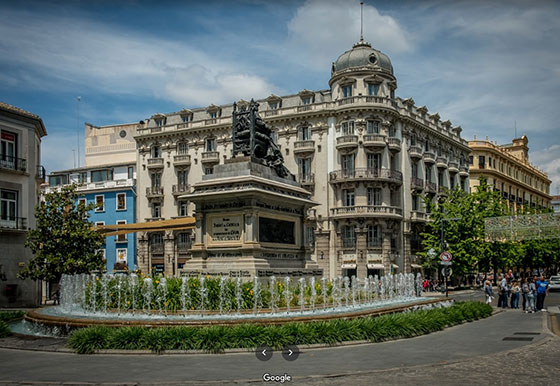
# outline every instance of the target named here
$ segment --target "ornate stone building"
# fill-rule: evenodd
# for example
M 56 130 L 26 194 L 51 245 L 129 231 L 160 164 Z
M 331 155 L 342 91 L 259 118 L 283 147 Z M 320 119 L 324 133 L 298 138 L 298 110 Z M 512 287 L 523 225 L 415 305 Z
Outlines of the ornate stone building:
M 437 113 L 429 114 L 427 108 L 416 106 L 414 100 L 395 97 L 397 83 L 389 57 L 361 40 L 333 62 L 328 90 L 303 90 L 296 95 L 280 96 L 272 95 L 260 101 L 260 115 L 274 131 L 275 139 L 282 152 L 287 167 L 320 205 L 308 213 L 306 239 L 312 249 L 312 257 L 328 276 L 381 274 L 385 272 L 408 272 L 421 266 L 414 252 L 419 245 L 418 233 L 428 218 L 419 195 L 426 195 L 435 200 L 449 188 L 459 187 L 468 191 L 468 156 L 470 151 L 465 140 L 460 137 L 461 128 L 441 119 Z M 156 114 L 136 125 L 138 189 L 138 221 L 148 221 L 194 215 L 192 204 L 182 198 L 203 175 L 212 173 L 215 165 L 223 163 L 232 153 L 231 130 L 232 105 L 212 106 L 164 114 Z M 153 268 L 171 275 L 180 273 L 190 259 L 191 231 L 167 231 L 138 235 L 138 266 L 144 270 Z M 237 105 L 248 103 L 242 100 Z
M 514 139 L 510 144 L 500 145 L 488 140 L 477 140 L 476 137 L 468 143 L 472 151 L 470 165 L 470 185 L 472 190 L 479 185 L 479 177 L 485 177 L 488 184 L 492 186 L 495 191 L 499 191 L 509 203 L 510 207 L 530 206 L 532 208 L 551 208 L 550 186 L 551 182 L 546 173 L 538 169 L 529 163 L 528 146 L 528 140 L 526 136 Z

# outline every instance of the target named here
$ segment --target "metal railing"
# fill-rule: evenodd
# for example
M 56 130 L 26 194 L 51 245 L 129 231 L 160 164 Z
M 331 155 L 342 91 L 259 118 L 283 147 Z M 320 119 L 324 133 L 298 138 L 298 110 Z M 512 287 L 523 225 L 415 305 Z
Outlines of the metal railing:
M 0 215 L 0 228 L 15 229 L 22 230 L 26 230 L 27 228 L 27 219 L 22 217 L 19 217 L 2 215 L 1 217 Z
M 391 146 L 396 147 L 400 147 L 401 145 L 401 140 L 399 138 L 393 137 L 389 137 L 388 140 L 388 145 Z
M 189 185 L 187 184 L 177 184 L 172 186 L 172 193 L 174 194 L 185 193 L 189 191 Z
M 314 173 L 310 173 L 308 174 L 299 174 L 297 179 L 299 183 L 303 185 L 307 185 L 314 184 L 315 180 L 314 182 L 315 178 Z
M 437 192 L 437 186 L 436 184 L 432 182 L 426 181 L 425 188 L 426 191 L 433 192 L 433 193 Z
M 0 169 L 6 169 L 24 172 L 26 172 L 26 159 L 19 158 L 11 156 L 5 155 L 0 155 Z
M 36 178 L 37 179 L 43 182 L 45 182 L 46 178 L 46 172 L 45 168 L 41 165 L 37 165 Z
M 147 187 L 146 190 L 146 195 L 149 196 L 160 196 L 164 194 L 164 187 L 162 186 L 156 186 L 154 187 Z
M 414 176 L 412 177 L 411 178 L 411 188 L 414 189 L 420 189 L 420 190 L 424 188 L 424 180 Z

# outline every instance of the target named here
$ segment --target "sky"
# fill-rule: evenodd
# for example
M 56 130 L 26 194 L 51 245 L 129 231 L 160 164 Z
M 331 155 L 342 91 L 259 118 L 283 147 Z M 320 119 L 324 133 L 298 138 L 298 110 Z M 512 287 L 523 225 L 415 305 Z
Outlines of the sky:
M 327 90 L 331 63 L 358 40 L 360 35 L 360 5 L 358 0 L 269 1 L 265 0 L 179 1 L 104 0 L 32 1 L 21 0 L 16 2 L 0 1 L 0 100 L 41 115 L 49 135 L 43 139 L 42 162 L 49 172 L 73 167 L 78 146 L 83 166 L 84 121 L 98 126 L 139 121 L 155 114 L 267 96 L 294 94 L 304 89 Z M 560 1 L 448 1 L 444 0 L 386 1 L 367 0 L 364 5 L 364 39 L 390 56 L 398 82 L 397 96 L 414 99 L 417 104 L 463 128 L 462 137 L 469 140 L 475 137 L 509 144 L 514 136 L 528 135 L 531 163 L 548 173 L 552 182 L 551 193 L 560 195 Z

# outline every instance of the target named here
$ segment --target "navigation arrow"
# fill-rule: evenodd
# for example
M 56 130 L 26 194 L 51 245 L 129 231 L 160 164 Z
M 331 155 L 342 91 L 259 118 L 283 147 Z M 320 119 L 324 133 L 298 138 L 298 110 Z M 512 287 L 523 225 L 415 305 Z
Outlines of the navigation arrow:
M 289 350 L 289 354 L 287 355 L 291 356 L 293 353 L 293 351 L 291 350 Z
M 263 356 L 266 356 L 266 349 L 262 351 Z

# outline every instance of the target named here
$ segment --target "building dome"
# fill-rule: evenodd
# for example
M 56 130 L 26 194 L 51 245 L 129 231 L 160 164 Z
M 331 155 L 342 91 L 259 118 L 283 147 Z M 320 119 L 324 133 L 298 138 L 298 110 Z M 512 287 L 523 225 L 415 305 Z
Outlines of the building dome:
M 370 43 L 360 40 L 358 43 L 354 44 L 353 48 L 345 52 L 333 63 L 332 74 L 338 73 L 345 70 L 355 68 L 361 68 L 366 67 L 387 72 L 393 75 L 393 68 L 389 57 L 385 54 L 371 47 Z

